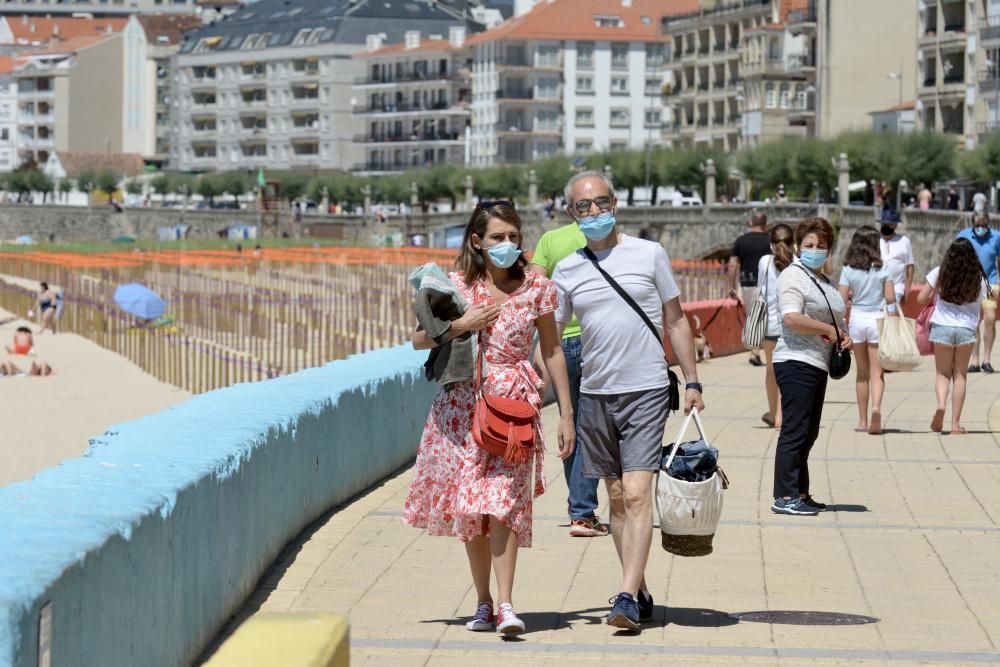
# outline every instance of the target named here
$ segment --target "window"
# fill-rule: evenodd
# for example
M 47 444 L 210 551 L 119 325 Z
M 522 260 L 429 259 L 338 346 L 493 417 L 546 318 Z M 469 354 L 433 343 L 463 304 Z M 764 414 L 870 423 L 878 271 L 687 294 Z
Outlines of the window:
M 608 15 L 593 15 L 594 22 L 597 27 L 624 27 L 624 22 L 620 16 Z
M 629 93 L 628 84 L 628 77 L 612 77 L 611 82 L 611 93 L 617 95 Z
M 663 44 L 657 43 L 648 43 L 645 45 L 646 55 L 646 69 L 658 69 L 664 62 L 664 53 L 665 53 Z
M 644 90 L 646 95 L 660 96 L 662 89 L 662 83 L 660 79 L 656 78 L 645 78 L 645 86 Z
M 241 47 L 242 50 L 250 50 L 254 48 L 259 34 L 252 34 L 247 36 L 243 43 Z
M 781 109 L 788 109 L 789 105 L 789 88 L 788 84 L 781 84 L 780 90 L 779 105 Z
M 3 128 L 1 129 L 0 130 L 0 141 L 8 141 L 9 139 L 9 129 L 7 128 Z
M 536 116 L 535 123 L 535 130 L 543 132 L 555 132 L 559 130 L 558 116 L 558 112 L 554 111 L 539 111 Z
M 629 48 L 627 44 L 612 44 L 611 51 L 611 65 L 613 69 L 627 69 L 628 65 L 628 56 Z
M 623 151 L 627 149 L 627 144 L 624 142 L 610 142 L 609 149 L 611 152 Z
M 554 78 L 548 78 L 546 79 L 539 79 L 537 86 L 537 99 L 558 99 L 558 79 Z
M 576 108 L 575 123 L 576 127 L 593 127 L 594 125 L 593 108 Z
M 765 88 L 765 108 L 775 108 L 776 104 L 775 92 L 774 88 L 774 84 L 768 83 Z
M 593 69 L 593 43 L 587 42 L 585 43 L 579 43 L 577 46 L 576 57 L 577 69 Z
M 576 92 L 580 94 L 593 94 L 593 78 L 588 76 L 586 77 L 577 77 L 576 86 Z
M 629 110 L 626 108 L 615 108 L 610 110 L 610 127 L 628 127 L 629 123 Z
M 645 127 L 650 128 L 657 128 L 661 126 L 661 110 L 647 110 L 645 113 Z
M 593 151 L 593 143 L 589 141 L 576 141 L 576 154 L 587 154 Z
M 541 45 L 537 47 L 536 58 L 536 66 L 543 67 L 559 67 L 559 47 L 550 45 Z

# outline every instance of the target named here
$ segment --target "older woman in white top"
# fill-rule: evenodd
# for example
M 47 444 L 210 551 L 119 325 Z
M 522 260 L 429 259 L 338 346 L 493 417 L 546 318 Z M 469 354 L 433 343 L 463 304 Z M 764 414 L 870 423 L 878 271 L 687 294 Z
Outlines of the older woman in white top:
M 809 453 L 818 436 L 828 378 L 830 358 L 834 345 L 839 341 L 842 350 L 850 350 L 854 345 L 843 324 L 845 305 L 832 281 L 821 272 L 835 241 L 835 232 L 827 220 L 818 217 L 803 220 L 795 232 L 800 257 L 781 273 L 778 282 L 778 299 L 782 322 L 782 333 L 774 352 L 775 375 L 781 394 L 782 426 L 776 450 L 773 513 L 793 515 L 815 515 L 826 507 L 811 497 L 808 464 Z
M 791 264 L 794 258 L 794 244 L 793 231 L 788 225 L 781 223 L 771 228 L 770 237 L 772 254 L 762 257 L 758 266 L 758 293 L 764 298 L 767 308 L 767 320 L 764 342 L 764 350 L 767 362 L 765 385 L 768 403 L 768 412 L 764 413 L 761 419 L 769 426 L 777 429 L 781 428 L 781 415 L 780 394 L 775 377 L 773 361 L 774 351 L 781 334 L 781 320 L 778 303 L 778 278 L 781 271 Z

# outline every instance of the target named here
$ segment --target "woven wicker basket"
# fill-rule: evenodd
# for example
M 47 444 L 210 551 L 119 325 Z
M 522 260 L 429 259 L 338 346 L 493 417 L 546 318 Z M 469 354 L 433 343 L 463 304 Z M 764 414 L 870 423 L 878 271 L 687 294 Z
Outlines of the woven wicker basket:
M 661 533 L 662 537 L 662 545 L 663 549 L 670 553 L 680 556 L 689 557 L 697 557 L 710 555 L 713 551 L 712 542 L 715 534 L 701 536 L 695 535 L 670 535 L 666 533 Z

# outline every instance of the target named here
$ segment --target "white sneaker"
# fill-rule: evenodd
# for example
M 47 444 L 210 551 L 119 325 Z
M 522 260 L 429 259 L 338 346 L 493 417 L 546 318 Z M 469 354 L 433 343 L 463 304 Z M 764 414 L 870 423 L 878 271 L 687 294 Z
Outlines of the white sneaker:
M 466 630 L 475 632 L 494 631 L 495 621 L 492 603 L 484 602 L 479 604 L 477 611 L 473 618 L 466 623 Z
M 497 622 L 497 631 L 506 635 L 516 635 L 525 632 L 525 624 L 515 613 L 511 603 L 502 603 L 499 608 L 496 620 Z

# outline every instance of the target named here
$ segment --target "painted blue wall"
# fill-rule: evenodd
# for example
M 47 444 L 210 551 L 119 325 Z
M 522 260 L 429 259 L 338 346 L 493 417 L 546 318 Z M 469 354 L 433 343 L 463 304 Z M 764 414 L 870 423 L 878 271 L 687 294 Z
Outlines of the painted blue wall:
M 422 365 L 427 355 L 405 346 L 362 355 L 266 382 L 238 385 L 195 397 L 164 412 L 110 428 L 81 458 L 70 460 L 27 481 L 0 489 L 0 666 L 35 667 L 37 659 L 39 610 L 46 601 L 52 601 L 52 665 L 121 667 L 189 664 L 242 602 L 286 543 L 322 514 L 412 461 L 436 386 L 423 380 Z

